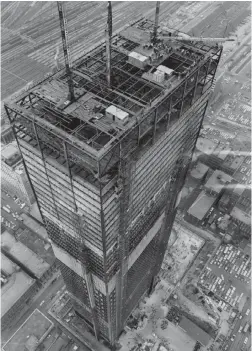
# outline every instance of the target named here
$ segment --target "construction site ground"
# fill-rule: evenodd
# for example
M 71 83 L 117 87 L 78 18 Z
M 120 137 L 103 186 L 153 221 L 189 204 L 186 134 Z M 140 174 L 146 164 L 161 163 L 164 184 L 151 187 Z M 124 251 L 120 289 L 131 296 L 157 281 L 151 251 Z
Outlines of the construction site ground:
M 132 329 L 125 334 L 121 336 L 120 341 L 122 345 L 122 351 L 130 350 L 138 342 L 142 342 L 148 338 L 161 341 L 164 345 L 169 346 L 169 350 L 193 350 L 196 340 L 194 340 L 184 331 L 179 327 L 169 322 L 166 329 L 161 328 L 162 323 L 170 308 L 175 305 L 185 312 L 186 316 L 192 320 L 197 322 L 197 325 L 202 326 L 211 331 L 216 328 L 210 320 L 206 310 L 191 301 L 183 295 L 180 285 L 183 276 L 182 282 L 186 279 L 188 267 L 192 275 L 195 274 L 195 282 L 199 275 L 196 271 L 197 267 L 201 264 L 205 257 L 207 257 L 206 252 L 209 253 L 219 245 L 220 241 L 204 231 L 190 225 L 183 221 L 178 217 L 173 229 L 169 242 L 166 258 L 162 269 L 168 277 L 164 279 L 161 273 L 161 282 L 156 286 L 155 290 L 151 296 L 142 300 L 132 314 L 139 322 L 137 330 Z M 147 316 L 143 323 L 140 322 L 141 316 Z M 163 267 L 169 264 L 173 267 L 168 270 Z M 175 292 L 177 299 L 172 298 Z
M 148 317 L 142 328 L 136 329 L 138 330 L 133 329 L 120 337 L 119 341 L 122 346 L 121 351 L 128 351 L 139 342 L 140 343 L 147 339 L 158 340 L 161 342 L 171 350 L 177 351 L 184 350 L 192 351 L 195 344 L 195 340 L 192 340 L 182 329 L 177 327 L 170 322 L 165 330 L 161 329 L 161 324 L 168 311 L 167 307 L 164 302 L 160 302 L 166 300 L 173 288 L 162 279 L 153 293 L 149 298 L 145 298 L 135 310 L 134 315 L 144 314 Z
M 195 258 L 197 254 L 200 249 L 204 244 L 204 239 L 201 238 L 188 229 L 177 223 L 175 223 L 173 227 L 173 233 L 174 233 L 169 242 L 168 247 L 169 248 L 166 252 L 163 263 L 162 268 L 161 274 L 162 278 L 169 282 L 173 284 L 177 284 L 183 276 L 188 268 Z M 176 235 L 176 239 L 172 244 L 173 239 L 174 234 Z

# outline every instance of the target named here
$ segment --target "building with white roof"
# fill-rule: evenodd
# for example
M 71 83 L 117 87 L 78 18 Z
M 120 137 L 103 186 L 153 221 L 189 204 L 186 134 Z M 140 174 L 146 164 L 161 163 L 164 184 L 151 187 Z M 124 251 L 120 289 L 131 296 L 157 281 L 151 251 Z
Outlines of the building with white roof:
M 30 184 L 23 165 L 21 156 L 15 142 L 7 145 L 2 145 L 1 152 L 1 177 L 2 189 L 8 193 L 14 196 L 15 195 L 18 197 L 28 205 L 30 206 L 35 200 L 34 194 Z
M 26 303 L 35 293 L 37 288 L 36 281 L 23 271 L 20 267 L 15 264 L 7 257 L 2 253 L 1 256 L 1 324 L 3 329 L 8 326 L 11 321 L 16 318 L 18 313 L 22 310 Z

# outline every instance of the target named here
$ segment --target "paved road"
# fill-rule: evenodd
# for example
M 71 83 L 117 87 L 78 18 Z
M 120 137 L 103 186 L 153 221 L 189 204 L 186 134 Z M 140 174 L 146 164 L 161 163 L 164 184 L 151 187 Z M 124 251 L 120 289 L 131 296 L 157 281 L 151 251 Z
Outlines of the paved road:
M 14 202 L 13 198 L 9 197 L 8 198 L 6 194 L 3 190 L 1 193 L 1 207 L 8 205 L 10 206 L 10 211 L 12 212 L 16 212 L 19 214 L 23 213 L 24 211 L 25 213 L 24 208 L 22 210 L 19 205 Z M 10 223 L 15 225 L 14 230 L 17 230 L 20 225 L 21 222 L 13 217 L 11 213 L 9 213 L 2 208 L 1 209 L 1 216 L 5 219 L 4 224 L 6 220 L 7 221 Z M 9 227 L 6 226 L 6 227 L 9 231 Z
M 3 191 L 1 192 L 2 206 L 7 204 L 11 207 L 12 211 L 20 213 L 24 212 L 20 207 L 19 205 L 15 203 L 12 197 L 7 197 L 6 193 Z
M 227 344 L 228 346 L 228 350 L 233 351 L 240 351 L 244 346 L 244 350 L 250 350 L 251 348 L 251 337 L 249 331 L 245 334 L 243 331 L 239 333 L 238 331 L 241 326 L 244 328 L 244 327 L 247 322 L 251 323 L 251 315 L 250 313 L 247 317 L 245 314 L 247 310 L 247 309 L 251 309 L 251 301 L 247 300 L 245 304 L 241 313 L 243 317 L 242 319 L 237 319 L 229 338 L 230 340 Z M 245 346 L 244 341 L 246 337 L 250 338 Z M 234 336 L 234 340 L 232 341 L 231 341 L 232 336 Z

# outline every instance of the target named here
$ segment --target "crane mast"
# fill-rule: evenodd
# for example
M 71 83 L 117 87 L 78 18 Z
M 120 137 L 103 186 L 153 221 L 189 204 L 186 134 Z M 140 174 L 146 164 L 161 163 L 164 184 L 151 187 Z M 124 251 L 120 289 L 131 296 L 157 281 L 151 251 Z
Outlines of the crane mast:
M 60 24 L 62 41 L 63 47 L 63 51 L 65 63 L 66 72 L 67 76 L 69 91 L 69 98 L 70 102 L 75 100 L 74 91 L 74 86 L 72 76 L 72 72 L 70 66 L 71 66 L 69 54 L 68 45 L 67 28 L 67 24 L 64 12 L 63 3 L 64 2 L 58 1 L 57 2 L 58 9 Z
M 108 13 L 106 31 L 105 29 L 106 41 L 106 74 L 108 87 L 111 87 L 111 49 L 112 31 L 112 8 L 111 1 L 108 1 L 107 7 Z
M 159 21 L 159 15 L 160 5 L 160 1 L 157 1 L 156 4 L 155 22 L 154 27 L 153 36 L 152 40 L 155 45 L 157 38 L 157 32 Z

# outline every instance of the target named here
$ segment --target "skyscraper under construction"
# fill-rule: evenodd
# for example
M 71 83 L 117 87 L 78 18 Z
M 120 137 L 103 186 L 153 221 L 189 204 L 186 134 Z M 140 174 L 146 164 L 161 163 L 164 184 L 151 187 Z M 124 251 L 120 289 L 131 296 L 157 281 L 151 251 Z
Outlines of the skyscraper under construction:
M 72 64 L 70 77 L 68 70 L 61 70 L 28 90 L 14 102 L 7 102 L 5 107 L 15 133 L 34 192 L 67 288 L 76 311 L 97 338 L 101 336 L 113 344 L 122 330 L 128 317 L 143 294 L 152 290 L 162 262 L 175 216 L 180 193 L 206 110 L 208 98 L 222 51 L 222 46 L 211 46 L 201 41 L 191 42 L 183 34 L 166 29 L 166 36 L 153 39 L 150 33 L 157 35 L 154 22 L 142 18 L 110 37 L 109 48 L 105 41 L 98 44 Z

